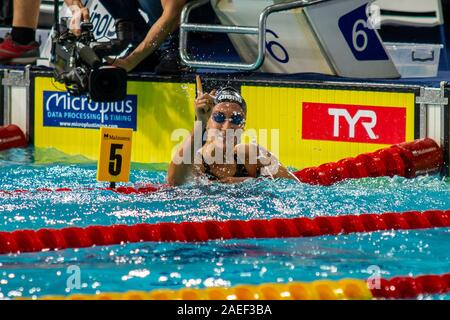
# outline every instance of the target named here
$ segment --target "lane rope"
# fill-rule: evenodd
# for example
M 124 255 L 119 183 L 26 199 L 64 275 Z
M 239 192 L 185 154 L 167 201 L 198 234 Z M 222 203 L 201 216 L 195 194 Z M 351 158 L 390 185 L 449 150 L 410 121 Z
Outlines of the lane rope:
M 81 188 L 77 189 L 69 188 L 65 187 L 52 189 L 48 188 L 39 188 L 33 191 L 21 189 L 11 190 L 0 190 L 0 193 L 11 195 L 18 194 L 23 194 L 37 192 L 75 192 L 97 190 L 107 190 L 123 194 L 146 194 L 158 191 L 169 186 L 165 184 L 161 185 L 147 184 L 141 187 L 121 186 L 114 188 Z
M 240 220 L 189 222 L 174 223 L 166 222 L 154 224 L 118 225 L 106 226 L 72 227 L 60 229 L 18 230 L 10 232 L 0 232 L 0 254 L 24 252 L 38 252 L 44 250 L 52 250 L 72 248 L 80 248 L 146 241 L 159 242 L 204 242 L 210 240 L 265 238 L 307 237 L 387 230 L 423 229 L 439 227 L 450 227 L 450 210 L 430 210 L 422 212 L 414 211 L 400 213 L 388 212 L 389 213 L 331 216 L 321 216 L 313 218 L 278 218 L 267 220 Z
M 354 158 L 347 158 L 336 162 L 328 163 L 315 167 L 307 168 L 293 173 L 301 182 L 311 184 L 328 186 L 346 179 L 351 179 L 371 177 L 392 176 L 400 176 L 408 178 L 413 178 L 419 175 L 436 172 L 440 171 L 444 163 L 443 151 L 434 140 L 428 138 L 395 145 L 369 153 L 362 154 Z
M 355 299 L 359 300 L 380 299 L 410 299 L 425 295 L 444 294 L 450 291 L 450 273 L 441 275 L 423 275 L 415 277 L 396 277 L 389 279 L 372 279 L 367 281 L 358 279 L 326 280 L 318 280 L 311 282 L 293 282 L 282 284 L 276 283 L 266 283 L 258 285 L 240 285 L 232 287 L 217 287 L 201 289 L 193 288 L 186 288 L 175 290 L 166 289 L 149 291 L 131 291 L 123 293 L 102 293 L 94 295 L 80 294 L 74 294 L 67 296 L 44 296 L 38 299 L 51 300 L 171 300 L 344 300 Z
M 444 163 L 443 151 L 435 141 L 428 138 L 412 141 L 410 142 L 399 144 L 370 153 L 361 154 L 355 158 L 346 158 L 336 162 L 327 163 L 319 166 L 302 169 L 293 173 L 300 181 L 307 184 L 328 186 L 343 180 L 371 177 L 392 176 L 399 176 L 410 178 L 425 174 L 439 172 Z M 138 187 L 124 186 L 113 189 L 109 188 L 95 188 L 98 190 L 110 190 L 118 193 L 127 194 L 145 194 L 155 192 L 169 186 L 148 184 L 142 187 Z M 65 188 L 50 189 L 44 188 L 40 188 L 34 192 L 64 192 L 77 191 L 77 189 Z M 18 189 L 10 191 L 0 189 L 0 193 L 13 195 L 19 193 L 26 193 L 31 191 Z M 94 190 L 94 188 L 78 189 L 79 190 Z
M 12 148 L 25 148 L 28 144 L 27 139 L 23 131 L 17 126 L 12 124 L 5 126 L 0 126 L 0 151 L 5 150 Z

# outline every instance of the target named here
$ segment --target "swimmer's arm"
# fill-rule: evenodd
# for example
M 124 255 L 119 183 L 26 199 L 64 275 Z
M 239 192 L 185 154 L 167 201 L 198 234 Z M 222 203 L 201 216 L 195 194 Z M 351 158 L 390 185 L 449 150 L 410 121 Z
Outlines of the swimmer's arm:
M 238 157 L 245 160 L 244 164 L 247 171 L 250 177 L 257 177 L 258 169 L 260 172 L 260 176 L 268 177 L 275 179 L 279 178 L 292 179 L 298 181 L 298 180 L 272 153 L 260 146 L 255 144 L 242 144 L 237 146 Z
M 196 119 L 198 120 L 194 122 L 194 130 L 184 141 L 182 145 L 175 154 L 169 166 L 167 181 L 172 186 L 180 185 L 186 182 L 188 178 L 192 176 L 192 174 L 201 175 L 201 170 L 193 166 L 194 163 L 201 164 L 202 162 L 201 158 L 196 163 L 195 161 L 196 157 L 200 155 L 196 151 L 202 147 L 203 134 L 206 129 L 206 124 L 210 116 L 214 99 L 215 91 L 214 89 L 208 94 L 200 94 L 194 102 Z M 194 137 L 199 137 L 199 143 L 196 145 Z
M 269 176 L 275 179 L 280 178 L 290 179 L 298 181 L 297 177 L 290 172 L 285 166 L 280 163 L 278 169 L 274 175 Z M 261 170 L 263 170 L 262 168 Z
M 269 152 L 266 156 L 267 158 L 262 157 L 261 162 L 257 161 L 260 166 L 260 176 L 262 176 L 274 179 L 282 178 L 286 179 L 290 179 L 294 180 L 299 181 L 297 177 L 288 170 L 274 155 Z
M 187 138 L 186 137 L 181 146 L 176 152 L 170 164 L 169 165 L 167 179 L 168 185 L 175 186 L 183 184 L 187 182 L 188 178 L 192 176 L 193 166 L 195 154 L 195 147 L 194 137 L 195 135 L 202 136 L 203 129 L 202 122 L 196 121 L 194 125 L 194 129 Z

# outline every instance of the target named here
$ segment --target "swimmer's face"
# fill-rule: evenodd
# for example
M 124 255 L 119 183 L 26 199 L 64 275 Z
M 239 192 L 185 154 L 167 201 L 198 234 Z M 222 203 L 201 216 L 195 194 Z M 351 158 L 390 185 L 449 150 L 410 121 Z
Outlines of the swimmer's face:
M 227 102 L 223 102 L 216 105 L 213 109 L 210 117 L 207 124 L 208 134 L 208 138 L 210 138 L 215 134 L 221 134 L 224 138 L 230 134 L 234 135 L 237 134 L 236 130 L 243 130 L 244 128 L 246 117 L 245 113 L 241 106 L 235 103 Z M 235 140 L 234 144 L 236 144 L 239 137 L 233 140 Z
M 238 104 L 229 102 L 223 102 L 216 105 L 213 109 L 210 117 L 208 121 L 207 128 L 210 129 L 226 130 L 229 129 L 243 129 L 245 122 L 246 116 L 242 108 Z M 243 121 L 238 121 L 241 119 Z

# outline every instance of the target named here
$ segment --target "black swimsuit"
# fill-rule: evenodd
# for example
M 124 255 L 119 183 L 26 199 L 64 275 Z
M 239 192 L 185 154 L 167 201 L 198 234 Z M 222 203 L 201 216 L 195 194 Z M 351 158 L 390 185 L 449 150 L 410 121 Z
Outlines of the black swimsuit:
M 234 159 L 237 167 L 236 168 L 236 172 L 234 176 L 232 177 L 249 177 L 249 175 L 246 168 L 244 164 L 240 163 L 238 163 L 237 154 L 234 154 Z M 216 176 L 212 173 L 210 165 L 206 163 L 202 154 L 202 162 L 205 169 L 204 173 L 208 178 L 210 180 L 218 180 L 218 177 Z M 257 175 L 258 176 L 259 174 L 259 169 Z
M 249 175 L 247 169 L 246 169 L 244 164 L 238 162 L 237 154 L 234 154 L 234 160 L 237 166 L 235 175 L 232 177 L 249 177 Z M 205 169 L 204 175 L 205 174 L 208 178 L 208 179 L 212 181 L 215 180 L 219 180 L 219 178 L 212 173 L 210 165 L 206 163 L 202 154 L 202 163 Z M 256 174 L 256 178 L 260 176 L 260 169 L 258 166 Z M 202 140 L 202 146 L 206 145 L 206 140 Z M 203 137 L 205 137 L 205 131 L 207 130 L 203 130 L 202 138 Z

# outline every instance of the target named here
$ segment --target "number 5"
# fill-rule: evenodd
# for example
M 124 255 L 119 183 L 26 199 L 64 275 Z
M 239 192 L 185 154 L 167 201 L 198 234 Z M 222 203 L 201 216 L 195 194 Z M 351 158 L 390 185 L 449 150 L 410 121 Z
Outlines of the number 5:
M 122 165 L 122 156 L 119 154 L 117 154 L 117 151 L 123 148 L 123 144 L 111 144 L 110 156 L 109 167 L 109 174 L 116 176 L 120 174 L 121 173 Z

